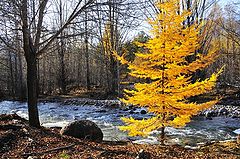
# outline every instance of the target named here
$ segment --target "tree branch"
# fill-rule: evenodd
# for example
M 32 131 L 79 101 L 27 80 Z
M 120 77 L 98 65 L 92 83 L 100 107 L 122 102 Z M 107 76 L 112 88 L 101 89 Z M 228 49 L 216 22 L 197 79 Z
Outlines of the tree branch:
M 81 3 L 83 1 L 81 0 L 80 0 L 72 13 L 64 25 L 53 35 L 47 40 L 48 42 L 42 49 L 37 52 L 37 57 L 44 53 L 45 51 L 58 36 L 75 18 L 82 12 L 86 9 L 90 7 L 90 3 L 91 5 L 94 1 L 95 0 L 90 0 L 77 11 L 77 9 Z
M 38 45 L 40 40 L 42 25 L 43 21 L 44 11 L 46 7 L 46 5 L 48 1 L 49 0 L 42 0 L 44 1 L 40 4 L 39 15 L 37 26 L 36 38 L 35 39 L 34 45 L 38 50 L 39 45 Z

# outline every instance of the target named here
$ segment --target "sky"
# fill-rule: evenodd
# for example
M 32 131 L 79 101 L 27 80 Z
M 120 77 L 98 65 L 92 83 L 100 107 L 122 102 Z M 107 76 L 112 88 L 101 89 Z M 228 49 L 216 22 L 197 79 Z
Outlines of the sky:
M 228 4 L 229 3 L 240 3 L 240 0 L 219 0 L 219 4 L 224 5 Z
M 132 32 L 127 35 L 131 38 L 130 39 L 135 36 L 141 31 L 143 31 L 148 32 L 150 28 L 150 27 L 147 22 L 143 22 L 141 27 L 137 28 Z M 220 5 L 223 9 L 225 5 L 233 3 L 240 3 L 240 0 L 217 0 L 219 5 Z M 214 1 L 212 0 L 206 0 L 209 2 Z

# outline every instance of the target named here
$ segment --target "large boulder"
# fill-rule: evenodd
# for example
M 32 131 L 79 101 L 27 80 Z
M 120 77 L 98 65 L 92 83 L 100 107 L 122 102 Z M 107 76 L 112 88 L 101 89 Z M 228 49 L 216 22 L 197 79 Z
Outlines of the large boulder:
M 66 135 L 74 137 L 81 139 L 87 139 L 93 141 L 102 141 L 103 137 L 103 134 L 101 130 L 94 122 L 87 120 L 77 120 L 79 121 L 75 121 L 71 123 L 70 123 L 63 128 L 62 128 L 60 132 L 62 135 Z

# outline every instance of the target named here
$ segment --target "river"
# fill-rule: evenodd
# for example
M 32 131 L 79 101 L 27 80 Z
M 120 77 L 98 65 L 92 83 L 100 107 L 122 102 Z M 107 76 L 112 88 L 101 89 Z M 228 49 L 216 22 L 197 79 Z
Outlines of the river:
M 41 125 L 47 127 L 62 127 L 70 122 L 75 120 L 86 119 L 93 121 L 102 129 L 104 136 L 104 140 L 109 140 L 113 141 L 120 140 L 127 140 L 131 139 L 136 143 L 147 143 L 154 144 L 158 143 L 157 136 L 159 135 L 159 131 L 152 132 L 150 136 L 146 138 L 135 137 L 129 138 L 125 132 L 120 131 L 117 127 L 123 124 L 119 117 L 126 116 L 132 116 L 139 119 L 146 118 L 150 116 L 149 114 L 140 114 L 141 109 L 136 110 L 131 114 L 129 110 L 127 111 L 120 108 L 111 108 L 104 106 L 98 106 L 88 105 L 80 106 L 65 104 L 58 102 L 42 102 L 38 104 Z M 195 146 L 199 143 L 205 143 L 211 141 L 216 141 L 229 140 L 236 139 L 236 135 L 232 131 L 240 127 L 240 118 L 232 118 L 224 116 L 215 117 L 210 120 L 205 119 L 205 117 L 196 117 L 189 123 L 183 128 L 176 129 L 171 127 L 167 127 L 166 130 L 168 144 L 177 144 Z M 27 105 L 25 102 L 11 101 L 0 101 L 0 114 L 6 114 L 15 113 L 24 118 L 28 119 L 27 110 Z

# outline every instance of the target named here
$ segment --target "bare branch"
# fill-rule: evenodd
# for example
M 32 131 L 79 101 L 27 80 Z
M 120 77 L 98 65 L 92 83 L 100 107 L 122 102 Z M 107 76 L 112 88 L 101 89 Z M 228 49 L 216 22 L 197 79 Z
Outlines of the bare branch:
M 94 1 L 95 0 L 90 0 L 78 10 L 78 8 L 80 5 L 82 1 L 83 0 L 80 0 L 72 13 L 69 17 L 65 24 L 53 35 L 48 39 L 48 43 L 41 49 L 37 52 L 37 56 L 39 56 L 45 52 L 45 51 L 51 44 L 58 35 L 71 23 L 74 19 L 75 18 L 86 9 L 90 7 L 90 6 Z

